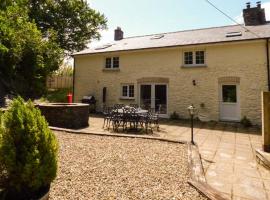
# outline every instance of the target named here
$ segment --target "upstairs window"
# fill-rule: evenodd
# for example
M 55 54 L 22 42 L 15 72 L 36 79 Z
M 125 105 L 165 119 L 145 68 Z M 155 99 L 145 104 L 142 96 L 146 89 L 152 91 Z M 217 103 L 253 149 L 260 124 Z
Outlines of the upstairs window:
M 105 63 L 105 68 L 109 69 L 114 68 L 119 68 L 119 57 L 107 57 Z
M 111 58 L 106 58 L 106 61 L 105 68 L 111 68 Z
M 122 98 L 134 98 L 134 85 L 122 85 Z
M 204 60 L 205 55 L 204 57 L 204 51 L 196 51 L 196 61 L 195 59 L 196 63 L 194 64 L 204 64 L 205 63 Z
M 189 65 L 194 65 L 192 66 L 201 65 L 205 65 L 205 51 L 186 51 L 188 52 L 184 52 L 184 65 L 188 66 Z
M 119 68 L 119 57 L 113 57 L 113 68 Z
M 185 65 L 193 64 L 193 52 L 184 52 L 184 61 Z

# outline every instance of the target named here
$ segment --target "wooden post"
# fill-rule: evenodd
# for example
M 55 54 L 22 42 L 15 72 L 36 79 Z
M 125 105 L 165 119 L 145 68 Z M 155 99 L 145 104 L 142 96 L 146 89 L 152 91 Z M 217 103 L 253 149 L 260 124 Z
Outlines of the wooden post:
M 268 152 L 270 152 L 270 92 L 262 92 L 262 127 L 263 145 L 263 151 Z

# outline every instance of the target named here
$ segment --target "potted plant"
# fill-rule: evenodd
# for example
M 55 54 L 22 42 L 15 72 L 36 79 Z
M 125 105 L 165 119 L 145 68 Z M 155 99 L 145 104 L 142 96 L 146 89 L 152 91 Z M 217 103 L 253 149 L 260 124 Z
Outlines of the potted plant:
M 7 176 L 4 188 L 4 192 L 2 192 L 2 199 L 15 199 L 19 200 L 30 199 L 44 199 L 48 198 L 48 195 L 50 184 L 56 176 L 57 168 L 57 158 L 58 144 L 55 136 L 49 128 L 45 119 L 31 101 L 25 102 L 19 97 L 13 101 L 9 109 L 1 116 L 0 135 L 0 162 L 3 166 Z

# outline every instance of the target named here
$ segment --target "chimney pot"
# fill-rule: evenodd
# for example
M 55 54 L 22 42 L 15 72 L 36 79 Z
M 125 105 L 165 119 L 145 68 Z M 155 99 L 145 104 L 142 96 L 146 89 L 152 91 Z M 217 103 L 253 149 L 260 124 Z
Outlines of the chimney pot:
M 265 10 L 266 9 L 261 8 L 261 1 L 258 1 L 257 4 L 257 6 L 251 7 L 251 5 L 249 1 L 247 4 L 247 8 L 243 9 L 243 14 L 245 25 L 248 26 L 261 25 L 266 23 Z
M 124 34 L 120 27 L 117 27 L 115 30 L 114 35 L 114 39 L 115 41 L 122 40 L 124 35 Z
M 256 2 L 258 8 L 261 8 L 261 1 L 257 1 L 259 2 Z

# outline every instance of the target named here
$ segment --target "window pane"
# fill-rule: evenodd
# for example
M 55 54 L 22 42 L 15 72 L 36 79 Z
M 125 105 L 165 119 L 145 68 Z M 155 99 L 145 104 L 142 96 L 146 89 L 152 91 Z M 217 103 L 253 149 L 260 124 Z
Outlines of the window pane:
M 134 97 L 134 85 L 129 85 L 129 97 Z
M 127 86 L 122 86 L 122 95 L 123 97 L 127 97 L 128 96 L 127 93 Z
M 106 58 L 106 61 L 105 68 L 111 68 L 111 58 Z
M 196 51 L 196 64 L 204 64 L 204 51 Z
M 223 102 L 228 102 L 235 103 L 237 102 L 237 98 L 236 85 L 224 85 L 223 84 L 222 89 Z
M 113 57 L 113 68 L 119 68 L 119 57 Z
M 193 52 L 184 52 L 184 63 L 185 65 L 192 64 L 193 64 Z

